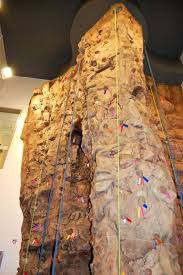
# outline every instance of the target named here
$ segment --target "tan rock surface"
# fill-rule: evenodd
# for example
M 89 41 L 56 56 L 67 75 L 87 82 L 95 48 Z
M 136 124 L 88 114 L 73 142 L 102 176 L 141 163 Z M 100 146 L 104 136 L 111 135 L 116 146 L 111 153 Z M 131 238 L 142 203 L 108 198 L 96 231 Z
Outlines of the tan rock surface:
M 123 5 L 116 5 L 83 37 L 79 45 L 78 67 L 72 68 L 63 76 L 35 90 L 29 106 L 29 110 L 23 133 L 24 146 L 24 154 L 22 166 L 22 181 L 20 201 L 24 217 L 22 229 L 22 245 L 20 253 L 20 266 L 18 274 L 23 274 L 23 270 L 26 264 L 26 274 L 37 274 L 40 248 L 43 237 L 43 229 L 51 190 L 53 191 L 48 220 L 48 225 L 43 256 L 41 260 L 39 274 L 50 274 L 58 219 L 59 204 L 63 193 L 65 193 L 61 228 L 59 228 L 60 236 L 60 242 L 57 260 L 56 274 L 82 275 L 93 274 L 111 275 L 124 274 L 144 275 L 181 274 L 178 258 L 179 247 L 177 247 L 176 223 L 178 208 L 175 207 L 177 199 L 176 191 L 169 168 L 165 161 L 165 155 L 160 138 L 159 124 L 149 98 L 143 71 L 143 40 L 141 28 Z M 65 187 L 63 191 L 63 180 L 72 113 L 76 109 L 74 130 L 72 136 L 71 152 Z M 174 102 L 170 102 L 171 93 L 161 95 L 169 119 L 173 121 L 173 117 L 169 117 L 176 108 Z M 34 225 L 38 225 L 36 232 L 34 226 L 31 231 L 30 245 L 28 250 L 26 262 L 26 251 L 32 217 Z M 120 271 L 118 260 L 119 230 L 120 228 Z M 115 27 L 115 8 L 117 8 L 117 45 Z M 118 180 L 118 136 L 119 138 L 119 183 Z M 177 119 L 176 128 L 180 130 L 181 119 Z M 117 104 L 117 86 L 119 90 L 119 104 Z M 117 120 L 117 106 L 119 113 L 119 124 Z M 118 212 L 117 201 L 121 205 Z M 76 95 L 76 104 L 74 108 L 74 99 Z M 116 60 L 116 45 L 118 48 Z
M 183 125 L 183 92 L 180 86 L 175 86 L 173 85 L 169 86 L 162 84 L 157 85 L 158 90 L 158 94 L 160 99 L 160 111 L 163 122 L 166 127 L 167 133 L 169 140 L 170 147 L 172 151 L 179 181 L 179 185 L 183 188 Z M 183 212 L 179 195 L 176 201 L 175 212 L 176 210 L 176 219 L 174 227 L 174 232 L 176 239 L 176 245 L 179 257 L 179 264 L 183 273 L 183 225 L 182 221 L 183 219 Z M 146 98 L 148 103 L 148 107 L 150 110 L 152 115 L 151 118 L 151 122 L 157 125 L 158 129 L 158 133 L 162 141 L 167 162 L 173 178 L 174 179 L 173 173 L 169 155 L 164 140 L 164 136 L 154 104 L 152 99 L 152 95 L 150 87 L 151 86 L 154 93 L 155 91 L 152 84 L 152 80 L 147 76 L 147 91 Z M 169 106 L 173 106 L 168 111 L 167 107 L 167 101 Z M 178 195 L 178 189 L 174 180 L 174 184 Z

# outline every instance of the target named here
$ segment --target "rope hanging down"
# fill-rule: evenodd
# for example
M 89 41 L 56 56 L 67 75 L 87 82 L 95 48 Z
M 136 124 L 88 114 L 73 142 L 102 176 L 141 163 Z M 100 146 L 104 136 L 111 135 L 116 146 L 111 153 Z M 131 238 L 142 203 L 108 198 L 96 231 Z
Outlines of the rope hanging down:
M 152 90 L 151 91 L 155 107 L 159 118 L 162 130 L 164 135 L 164 139 L 166 146 L 170 159 L 174 175 L 176 186 L 177 184 L 178 193 L 180 197 L 181 201 L 182 209 L 183 207 L 183 197 L 181 185 L 179 182 L 179 180 L 177 172 L 176 165 L 174 160 L 174 156 L 170 143 L 167 131 L 165 127 L 162 119 L 161 108 L 159 101 L 158 91 L 154 76 L 150 62 L 148 54 L 146 47 L 145 48 L 145 53 L 147 60 L 148 65 L 151 76 L 153 80 L 154 89 L 155 91 L 155 96 Z
M 70 93 L 70 88 L 69 91 L 67 95 L 64 111 L 64 113 L 63 120 L 62 120 L 60 133 L 57 147 L 55 163 L 54 164 L 54 168 L 51 185 L 51 188 L 48 201 L 48 205 L 46 214 L 44 224 L 43 232 L 42 236 L 42 240 L 40 252 L 38 264 L 38 268 L 37 275 L 39 274 L 40 267 L 41 261 L 43 255 L 45 242 L 48 225 L 48 221 L 51 204 L 53 195 L 54 187 L 54 183 L 56 171 L 58 161 L 59 149 L 61 140 L 63 133 L 64 123 L 65 125 L 66 114 L 68 102 L 69 97 Z M 71 75 L 70 78 L 72 77 Z M 71 79 L 70 80 L 71 82 Z
M 53 259 L 53 263 L 51 273 L 53 275 L 55 275 L 56 267 L 57 256 L 58 252 L 59 244 L 59 237 L 60 233 L 59 232 L 61 224 L 63 211 L 64 194 L 65 190 L 65 184 L 67 176 L 68 161 L 71 154 L 71 145 L 72 133 L 74 129 L 74 123 L 76 108 L 76 99 L 78 94 L 79 86 L 79 78 L 81 61 L 79 60 L 78 64 L 79 62 L 77 73 L 77 82 L 76 89 L 74 97 L 73 108 L 70 130 L 68 142 L 66 160 L 66 164 L 64 172 L 63 182 L 62 186 L 63 190 L 60 202 L 59 209 L 59 213 L 57 229 L 56 236 L 54 254 Z
M 41 167 L 39 181 L 38 186 L 36 192 L 35 200 L 33 210 L 31 222 L 29 234 L 27 245 L 26 252 L 25 261 L 23 269 L 23 274 L 25 273 L 28 261 L 28 256 L 30 244 L 30 242 L 32 235 L 32 231 L 35 215 L 37 207 L 37 204 L 39 192 L 42 179 L 44 163 L 46 157 L 46 153 L 41 163 Z
M 117 271 L 118 269 L 118 275 L 121 275 L 121 257 L 120 234 L 120 140 L 119 136 L 118 129 L 120 123 L 119 118 L 119 88 L 118 69 L 118 42 L 117 23 L 117 13 L 118 13 L 120 8 L 116 8 L 114 13 L 115 15 L 115 46 L 116 64 L 116 78 L 115 76 L 116 84 L 116 95 L 117 93 L 116 102 L 116 112 L 117 116 L 116 123 L 117 143 L 117 215 L 118 233 L 118 260 L 117 267 L 118 265 Z
M 30 244 L 30 242 L 32 235 L 32 231 L 35 215 L 36 210 L 37 208 L 37 204 L 40 187 L 42 179 L 44 163 L 45 157 L 46 159 L 46 153 L 45 156 L 44 156 L 41 164 L 41 168 L 39 180 L 38 186 L 36 191 L 37 191 L 34 205 L 33 209 L 33 213 L 31 223 L 29 234 L 28 242 L 26 252 L 25 265 L 24 263 L 23 273 L 25 272 L 28 261 L 28 256 Z M 69 94 L 66 100 L 65 109 L 65 110 L 60 134 L 59 139 L 57 150 L 56 162 L 54 163 L 57 163 L 58 157 L 58 152 L 60 141 L 62 134 L 62 129 L 65 121 L 67 104 L 68 102 Z M 39 259 L 38 266 L 38 270 L 39 272 L 39 267 L 40 263 L 39 263 L 43 253 L 44 244 L 45 238 L 44 233 L 46 236 L 46 231 L 47 225 L 45 220 L 43 231 L 43 237 L 41 249 L 41 253 Z M 52 196 L 52 192 L 51 190 L 49 197 L 49 202 L 51 203 Z M 50 205 L 48 202 L 48 206 L 49 210 L 47 211 L 47 215 L 49 215 Z M 52 177 L 52 188 L 53 186 L 53 181 L 54 181 Z M 54 173 L 55 175 L 55 171 L 54 169 Z

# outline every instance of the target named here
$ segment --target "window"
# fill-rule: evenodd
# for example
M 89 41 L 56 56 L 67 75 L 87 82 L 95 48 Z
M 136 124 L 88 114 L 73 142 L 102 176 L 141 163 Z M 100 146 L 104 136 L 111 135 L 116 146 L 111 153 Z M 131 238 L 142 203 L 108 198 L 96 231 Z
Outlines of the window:
M 0 106 L 0 169 L 2 169 L 8 152 L 13 136 L 16 127 L 16 123 L 21 111 L 20 110 L 5 108 L 1 108 Z

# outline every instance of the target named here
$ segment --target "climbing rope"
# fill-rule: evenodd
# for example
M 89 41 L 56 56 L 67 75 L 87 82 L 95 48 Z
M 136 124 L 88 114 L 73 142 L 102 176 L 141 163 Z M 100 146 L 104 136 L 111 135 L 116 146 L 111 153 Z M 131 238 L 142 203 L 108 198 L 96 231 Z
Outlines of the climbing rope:
M 158 90 L 157 87 L 152 69 L 150 61 L 146 47 L 145 48 L 145 53 L 149 69 L 153 82 L 155 94 L 155 96 L 152 90 L 152 89 L 151 85 L 150 88 L 154 103 L 158 116 L 162 130 L 164 137 L 164 141 L 166 145 L 167 150 L 169 155 L 172 167 L 173 172 L 174 174 L 175 182 L 177 186 L 179 196 L 180 196 L 182 208 L 183 208 L 183 197 L 181 185 L 180 185 L 177 171 L 175 161 L 174 156 L 170 143 L 167 131 L 165 127 L 164 123 L 162 119 L 162 115 L 161 106 L 159 102 Z
M 32 217 L 31 222 L 29 234 L 27 245 L 26 252 L 25 261 L 23 269 L 23 275 L 25 272 L 28 261 L 28 254 L 29 252 L 30 242 L 32 235 L 32 229 L 34 221 L 36 211 L 37 207 L 37 204 L 39 192 L 42 179 L 43 172 L 44 162 L 46 155 L 43 158 L 42 162 L 41 163 L 41 167 L 39 180 L 37 190 L 34 204 L 33 209 Z
M 48 205 L 46 214 L 44 224 L 43 232 L 42 236 L 42 240 L 40 252 L 38 264 L 38 268 L 37 275 L 39 274 L 40 267 L 41 261 L 41 259 L 43 255 L 45 242 L 48 225 L 48 221 L 51 204 L 54 190 L 54 183 L 56 172 L 58 160 L 59 153 L 59 149 L 61 140 L 63 133 L 63 129 L 65 124 L 66 114 L 68 104 L 68 100 L 70 95 L 70 88 L 69 91 L 67 95 L 66 101 L 64 109 L 64 114 L 62 122 L 61 127 L 57 148 L 56 155 L 55 163 L 54 164 L 54 168 L 51 185 L 51 188 L 48 201 Z M 70 84 L 71 82 L 71 77 L 73 76 L 70 76 Z
M 71 121 L 71 125 L 70 130 L 68 142 L 66 160 L 66 164 L 64 172 L 63 182 L 62 186 L 63 190 L 60 202 L 59 209 L 59 214 L 57 228 L 55 243 L 54 253 L 53 258 L 53 263 L 51 271 L 51 274 L 53 275 L 55 274 L 57 257 L 59 245 L 59 235 L 60 235 L 59 231 L 61 226 L 63 211 L 64 196 L 65 188 L 65 184 L 67 176 L 68 161 L 71 154 L 71 145 L 72 135 L 74 128 L 74 123 L 76 108 L 76 100 L 79 88 L 79 78 L 81 61 L 79 61 L 79 63 L 77 71 L 77 82 L 75 94 L 74 96 L 73 109 Z
M 30 242 L 32 235 L 32 230 L 34 222 L 35 214 L 36 213 L 38 197 L 41 183 L 42 180 L 44 163 L 46 157 L 46 153 L 41 163 L 41 168 L 39 180 L 38 186 L 36 191 L 37 191 L 34 204 L 32 218 L 31 223 L 28 240 L 26 252 L 25 263 L 23 269 L 23 275 L 25 271 L 27 266 L 28 260 L 28 256 L 30 244 Z M 63 120 L 63 122 L 61 128 L 58 145 L 57 150 L 56 158 L 56 162 L 54 163 L 57 163 L 58 157 L 58 153 L 59 149 L 60 141 L 62 135 L 62 131 L 66 115 L 66 109 L 69 96 L 69 94 L 66 100 L 65 109 Z M 43 252 L 45 238 L 46 236 L 47 223 L 45 220 L 43 231 L 43 237 L 41 249 L 41 253 L 39 259 L 38 268 L 38 272 L 39 270 L 40 260 L 42 256 Z M 48 207 L 47 215 L 49 215 L 50 206 L 52 197 L 53 190 L 52 192 L 53 186 L 53 177 L 52 179 L 52 186 L 51 191 L 49 196 L 49 200 Z M 53 168 L 56 169 L 56 166 Z M 55 174 L 55 169 L 54 172 Z
M 117 93 L 116 102 L 116 112 L 117 116 L 116 121 L 117 141 L 117 215 L 118 233 L 118 266 L 117 271 L 118 269 L 118 275 L 121 275 L 121 260 L 120 262 L 121 254 L 120 235 L 120 222 L 121 224 L 120 217 L 120 140 L 118 131 L 120 123 L 119 118 L 119 88 L 118 69 L 118 42 L 117 23 L 117 17 L 118 9 L 120 8 L 116 8 L 114 13 L 115 15 L 115 45 L 116 63 L 116 78 L 115 76 L 116 84 L 116 95 Z

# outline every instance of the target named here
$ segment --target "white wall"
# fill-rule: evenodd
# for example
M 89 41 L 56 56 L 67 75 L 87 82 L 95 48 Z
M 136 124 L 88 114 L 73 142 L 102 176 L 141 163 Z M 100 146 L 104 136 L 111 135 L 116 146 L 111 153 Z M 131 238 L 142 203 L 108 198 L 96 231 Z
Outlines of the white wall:
M 0 251 L 4 251 L 4 255 L 1 268 L 0 269 L 0 274 L 5 275 L 15 275 L 19 262 L 19 252 L 21 241 L 21 236 L 22 214 L 19 204 L 20 180 L 21 164 L 23 144 L 20 138 L 24 120 L 26 115 L 28 105 L 32 92 L 33 88 L 40 86 L 45 80 L 27 78 L 16 77 L 4 81 L 0 80 L 0 107 L 4 107 L 21 109 L 22 113 L 18 121 L 15 133 L 6 159 L 3 169 L 0 169 Z M 11 244 L 13 239 L 17 239 L 18 241 L 15 245 Z

